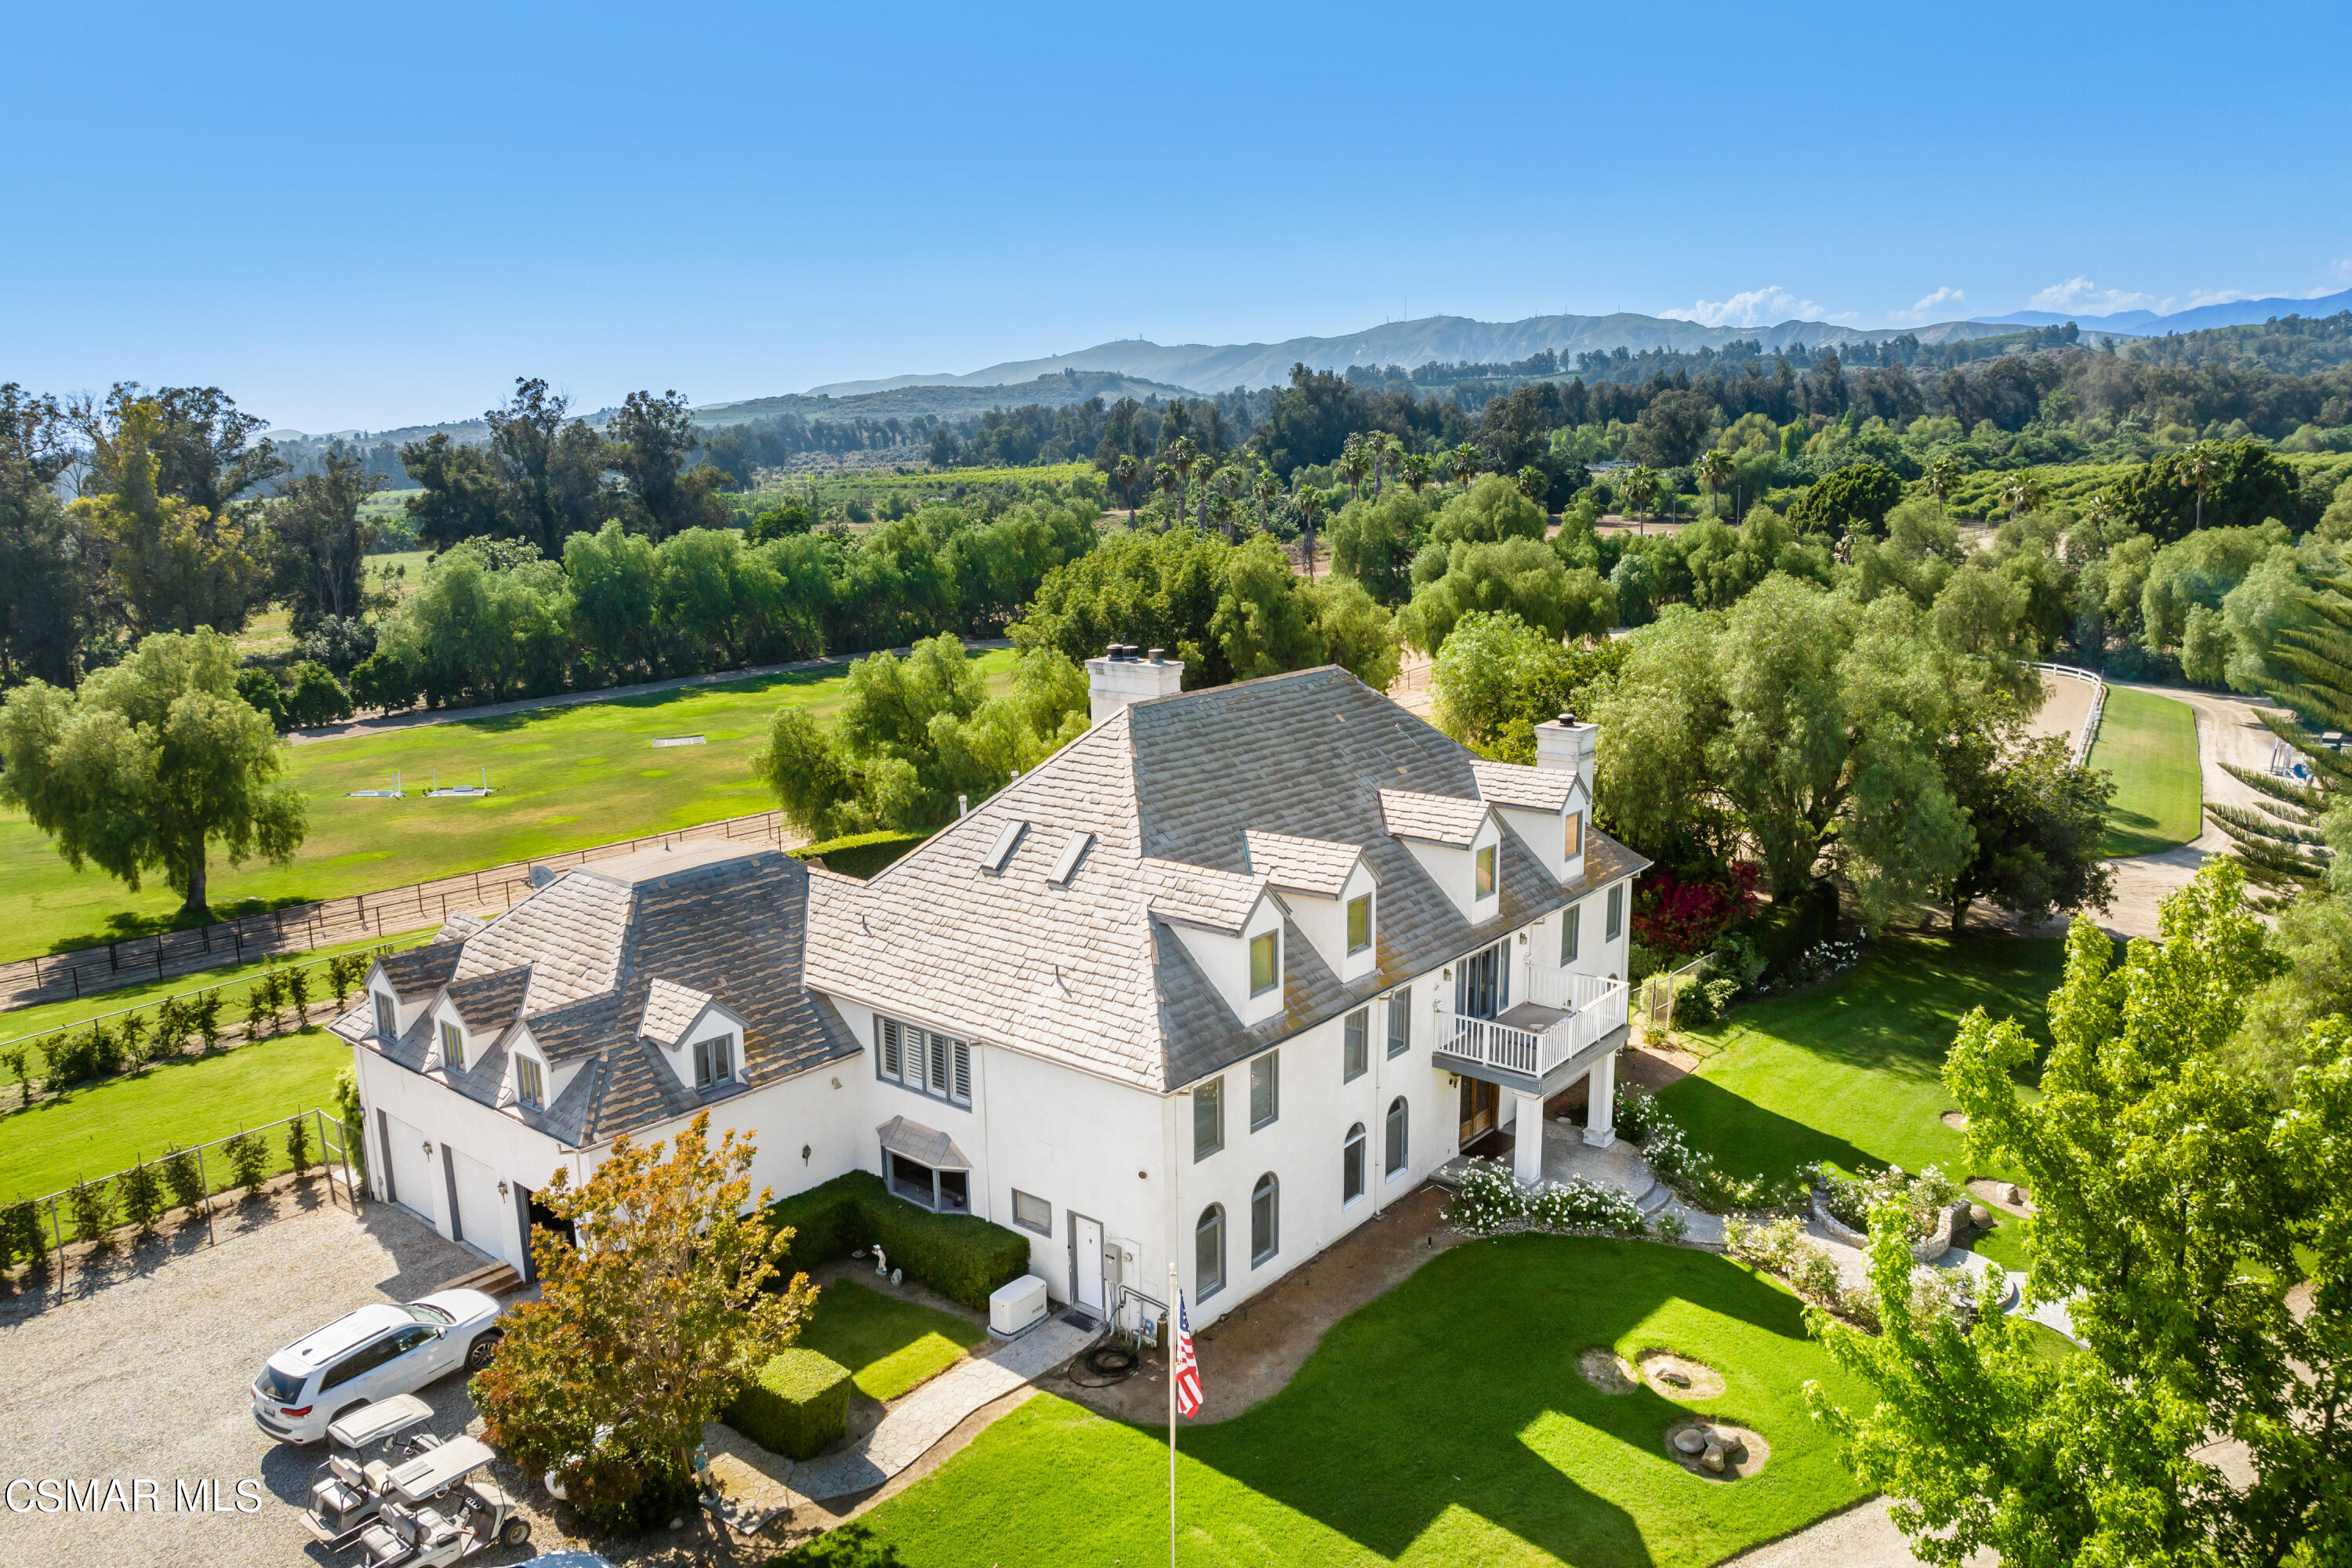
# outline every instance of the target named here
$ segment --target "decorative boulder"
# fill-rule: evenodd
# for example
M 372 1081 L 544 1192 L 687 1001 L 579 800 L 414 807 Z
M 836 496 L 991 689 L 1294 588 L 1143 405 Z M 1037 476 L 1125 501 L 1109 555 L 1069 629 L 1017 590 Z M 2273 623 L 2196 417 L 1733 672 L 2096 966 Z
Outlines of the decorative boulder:
M 2012 1205 L 2021 1205 L 2025 1201 L 2025 1195 L 2021 1189 L 2014 1184 L 2006 1184 L 2002 1190 L 2002 1195 L 2005 1202 Z
M 1726 1456 L 1723 1445 L 1718 1442 L 1707 1442 L 1700 1461 L 1703 1467 L 1711 1473 L 1720 1474 L 1726 1468 Z
M 1971 1224 L 1979 1227 L 1987 1226 L 1990 1221 L 1990 1212 L 1983 1204 L 1970 1205 L 1969 1211 L 1969 1217 Z
M 1697 1456 L 1709 1446 L 1706 1435 L 1697 1428 L 1686 1428 L 1675 1434 L 1673 1443 L 1677 1451 L 1687 1456 Z

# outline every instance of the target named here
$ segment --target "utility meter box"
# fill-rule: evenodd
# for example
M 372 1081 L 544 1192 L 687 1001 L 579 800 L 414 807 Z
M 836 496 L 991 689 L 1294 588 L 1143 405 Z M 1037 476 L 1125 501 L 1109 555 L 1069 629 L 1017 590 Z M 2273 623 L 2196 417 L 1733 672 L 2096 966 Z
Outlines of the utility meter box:
M 1048 1310 L 1046 1281 L 1031 1274 L 1013 1280 L 993 1291 L 990 1298 L 990 1332 L 1003 1338 L 1017 1337 L 1044 1320 Z

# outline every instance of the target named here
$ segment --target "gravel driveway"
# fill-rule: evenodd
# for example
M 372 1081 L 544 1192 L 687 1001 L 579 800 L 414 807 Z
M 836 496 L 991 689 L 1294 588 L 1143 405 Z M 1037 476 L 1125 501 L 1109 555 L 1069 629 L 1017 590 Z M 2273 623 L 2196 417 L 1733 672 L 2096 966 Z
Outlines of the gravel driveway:
M 93 1513 L 20 1513 L 0 1507 L 0 1565 L 31 1568 L 209 1564 L 216 1568 L 322 1563 L 299 1517 L 323 1449 L 282 1447 L 262 1436 L 249 1415 L 247 1388 L 268 1354 L 362 1303 L 419 1297 L 480 1261 L 402 1210 L 376 1203 L 356 1216 L 347 1208 L 284 1196 L 285 1216 L 221 1238 L 215 1247 L 164 1238 L 134 1266 L 121 1262 L 87 1289 L 79 1268 L 68 1266 L 59 1297 L 38 1311 L 0 1296 L 0 1363 L 9 1370 L 0 1405 L 0 1481 L 61 1479 L 159 1483 L 159 1501 Z M 421 1392 L 437 1414 L 429 1429 L 448 1436 L 474 1415 L 460 1375 Z M 177 1510 L 174 1483 L 216 1480 L 220 1513 Z M 561 1544 L 545 1521 L 534 1519 L 534 1548 Z M 530 1556 L 529 1549 L 476 1558 L 486 1566 Z M 237 1511 L 239 1482 L 248 1486 L 247 1511 Z

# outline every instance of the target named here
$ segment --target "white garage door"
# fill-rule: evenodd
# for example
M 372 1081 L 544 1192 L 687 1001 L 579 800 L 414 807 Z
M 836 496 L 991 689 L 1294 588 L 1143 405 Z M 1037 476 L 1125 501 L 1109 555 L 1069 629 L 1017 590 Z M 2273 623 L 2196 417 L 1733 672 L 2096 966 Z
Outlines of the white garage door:
M 431 1185 L 436 1175 L 424 1152 L 425 1138 L 418 1130 L 388 1113 L 381 1113 L 381 1129 L 388 1145 L 389 1173 L 395 1201 L 431 1222 L 436 1209 Z
M 451 1148 L 448 1152 L 457 1190 L 458 1214 L 464 1241 L 490 1255 L 513 1263 L 514 1243 L 509 1239 L 511 1205 L 499 1196 L 496 1175 L 488 1167 L 463 1152 Z

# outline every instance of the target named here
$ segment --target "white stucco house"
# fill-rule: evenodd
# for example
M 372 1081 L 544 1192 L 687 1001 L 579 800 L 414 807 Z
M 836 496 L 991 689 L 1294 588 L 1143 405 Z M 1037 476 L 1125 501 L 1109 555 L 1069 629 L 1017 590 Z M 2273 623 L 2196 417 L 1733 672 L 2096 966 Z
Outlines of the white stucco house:
M 1483 1137 L 1540 1116 L 1547 1099 L 1588 1085 L 1588 1142 L 1609 1142 L 1616 1055 L 1626 1037 L 1630 884 L 1647 863 L 1590 826 L 1594 726 L 1564 719 L 1539 726 L 1538 766 L 1486 763 L 1336 668 L 1181 693 L 1181 665 L 1120 649 L 1089 663 L 1095 724 L 1083 737 L 866 882 L 719 840 L 568 870 L 486 927 L 467 921 L 374 966 L 365 1000 L 334 1026 L 353 1045 L 376 1194 L 526 1271 L 532 1197 L 559 1165 L 584 1176 L 617 1136 L 661 1139 L 702 1110 L 756 1140 L 755 1182 L 785 1195 L 856 1168 L 876 1172 L 907 1200 L 1024 1230 L 1054 1297 L 1099 1313 L 1164 1300 L 1171 1259 L 1202 1326 L 1314 1256 Z M 1532 1180 L 1541 1139 L 1517 1139 L 1515 1166 Z

